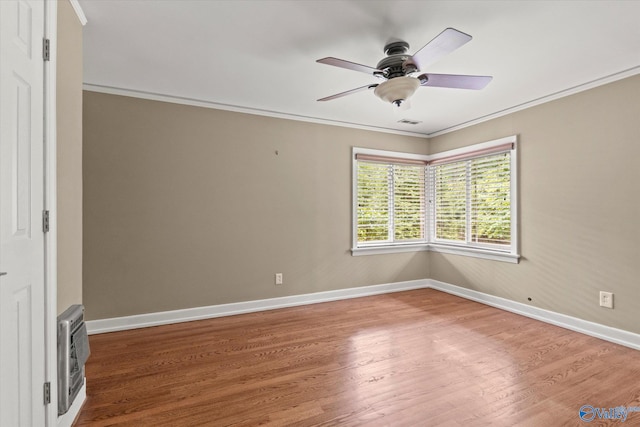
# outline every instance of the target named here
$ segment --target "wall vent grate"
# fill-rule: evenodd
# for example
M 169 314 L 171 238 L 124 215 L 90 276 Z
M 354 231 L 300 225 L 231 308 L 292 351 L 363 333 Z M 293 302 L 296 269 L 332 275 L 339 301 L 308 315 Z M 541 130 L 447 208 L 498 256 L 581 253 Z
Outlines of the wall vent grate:
M 406 119 L 402 119 L 398 121 L 398 123 L 405 124 L 416 125 L 422 122 L 420 121 Z

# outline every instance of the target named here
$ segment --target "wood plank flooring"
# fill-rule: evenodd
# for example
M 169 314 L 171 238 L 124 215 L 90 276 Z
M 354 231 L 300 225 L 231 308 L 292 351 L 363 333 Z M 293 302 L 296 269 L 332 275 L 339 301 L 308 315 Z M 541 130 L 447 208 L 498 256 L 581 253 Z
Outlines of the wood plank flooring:
M 199 321 L 90 336 L 91 355 L 86 368 L 88 398 L 74 426 L 245 426 L 259 425 L 332 426 L 558 426 L 585 425 L 577 413 L 583 404 L 601 408 L 640 406 L 640 352 L 430 289 L 425 289 Z M 640 425 L 640 412 L 628 414 L 626 425 Z M 620 419 L 602 423 L 597 417 L 590 425 L 621 425 Z

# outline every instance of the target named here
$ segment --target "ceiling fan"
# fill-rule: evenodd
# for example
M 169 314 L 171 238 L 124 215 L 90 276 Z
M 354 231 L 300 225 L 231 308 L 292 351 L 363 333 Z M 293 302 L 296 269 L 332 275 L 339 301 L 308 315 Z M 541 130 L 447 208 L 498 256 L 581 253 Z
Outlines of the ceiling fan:
M 374 89 L 374 94 L 382 100 L 391 103 L 397 107 L 406 107 L 408 99 L 414 94 L 418 87 L 423 86 L 481 90 L 492 80 L 491 76 L 440 74 L 423 73 L 416 76 L 414 75 L 471 40 L 471 36 L 452 28 L 447 28 L 413 55 L 408 54 L 409 44 L 401 40 L 392 41 L 384 47 L 384 51 L 387 56 L 378 62 L 375 68 L 332 57 L 320 58 L 316 62 L 362 72 L 372 75 L 383 80 L 383 83 L 374 83 L 319 99 L 317 101 L 327 101 L 369 89 Z

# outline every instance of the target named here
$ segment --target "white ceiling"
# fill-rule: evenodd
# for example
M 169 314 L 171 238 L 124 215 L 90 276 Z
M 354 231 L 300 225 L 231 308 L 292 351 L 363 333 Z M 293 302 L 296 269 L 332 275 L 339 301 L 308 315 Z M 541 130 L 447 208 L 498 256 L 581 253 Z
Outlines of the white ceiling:
M 314 1 L 245 1 L 133 0 L 117 1 L 79 0 L 88 22 L 84 29 L 84 83 L 88 89 L 109 91 L 128 90 L 149 97 L 163 95 L 227 109 L 376 129 L 432 135 L 608 81 L 640 73 L 640 1 L 378 1 L 366 0 Z M 375 97 L 371 90 L 326 102 L 319 102 L 315 99 L 379 81 L 367 74 L 316 63 L 316 59 L 331 56 L 374 67 L 383 56 L 383 45 L 393 37 L 408 41 L 412 54 L 449 26 L 473 36 L 473 40 L 431 66 L 426 72 L 436 73 L 493 75 L 493 81 L 482 91 L 421 87 L 413 97 L 411 110 L 399 112 Z M 402 118 L 421 121 L 418 125 L 399 124 Z

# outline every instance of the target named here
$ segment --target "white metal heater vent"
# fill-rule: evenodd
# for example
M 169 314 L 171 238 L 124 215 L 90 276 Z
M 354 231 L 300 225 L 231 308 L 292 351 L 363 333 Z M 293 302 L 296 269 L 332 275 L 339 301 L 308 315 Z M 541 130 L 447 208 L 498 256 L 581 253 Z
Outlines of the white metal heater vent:
M 84 383 L 84 366 L 90 354 L 89 344 L 86 326 L 84 320 L 84 306 L 78 304 L 71 306 L 57 318 L 58 322 L 58 412 L 60 416 L 67 412 Z

